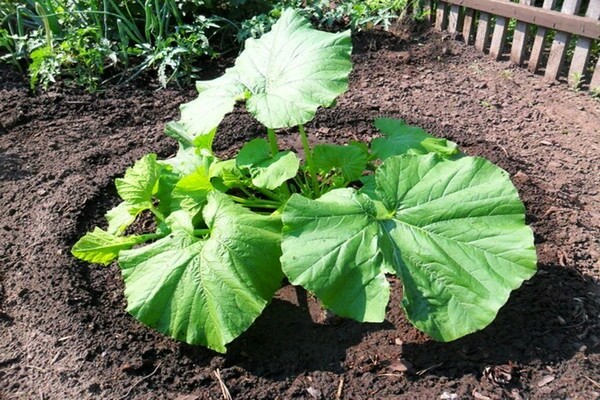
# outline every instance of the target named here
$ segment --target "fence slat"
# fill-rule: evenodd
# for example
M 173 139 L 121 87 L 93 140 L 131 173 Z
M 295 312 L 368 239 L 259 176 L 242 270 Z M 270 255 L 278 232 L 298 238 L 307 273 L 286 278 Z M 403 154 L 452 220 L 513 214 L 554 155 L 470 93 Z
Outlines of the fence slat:
M 489 42 L 490 22 L 490 14 L 484 12 L 480 12 L 475 42 L 475 47 L 480 51 L 484 51 L 487 46 Z
M 557 79 L 566 53 L 567 47 L 571 37 L 571 34 L 565 32 L 557 31 L 552 45 L 544 77 L 548 81 L 553 81 Z M 578 10 L 582 0 L 565 0 L 561 12 L 567 14 L 575 14 Z
M 449 33 L 454 34 L 458 32 L 461 21 L 460 22 L 461 19 L 460 6 L 455 5 L 451 5 L 450 9 L 449 18 L 448 29 L 447 29 Z
M 426 15 L 425 19 L 431 23 L 434 19 L 434 17 L 432 11 L 432 0 L 425 0 L 423 3 L 423 14 Z
M 537 7 L 528 6 L 504 0 L 444 0 L 446 3 L 453 4 L 468 8 L 472 8 L 484 12 L 509 19 L 517 19 L 523 22 L 543 26 L 547 28 L 571 33 L 576 35 L 588 37 L 592 39 L 600 39 L 600 21 L 581 16 L 563 13 L 557 11 L 549 10 Z
M 447 21 L 448 11 L 447 13 L 448 4 L 444 2 L 440 1 L 441 2 L 438 2 L 436 15 L 435 28 L 440 31 L 446 29 L 447 25 Z
M 467 8 L 465 11 L 465 13 L 462 32 L 463 38 L 466 44 L 469 44 L 473 29 L 474 23 L 474 15 L 475 11 L 473 9 Z
M 498 60 L 501 56 L 503 52 L 504 44 L 506 37 L 509 19 L 502 17 L 497 16 L 490 47 L 490 55 L 493 59 Z M 510 1 L 506 0 L 504 1 Z
M 578 86 L 582 83 L 584 76 L 585 68 L 588 61 L 591 49 L 592 40 L 585 37 L 579 37 L 576 46 L 573 56 L 568 75 L 568 82 L 573 87 Z M 586 17 L 596 19 L 600 19 L 600 0 L 590 0 L 586 13 Z
M 547 28 L 539 26 L 537 30 L 528 64 L 528 68 L 531 72 L 535 73 L 540 65 L 544 48 L 544 44 L 547 34 Z M 549 10 L 553 8 L 556 0 L 544 0 L 543 7 L 545 9 L 549 9 Z
M 594 91 L 599 91 L 600 93 L 600 58 L 599 58 L 596 64 L 595 68 L 590 84 L 590 90 L 596 92 Z
M 511 51 L 511 62 L 517 65 L 522 65 L 525 57 L 525 48 L 528 38 L 528 26 L 525 22 L 518 21 L 516 25 L 515 30 L 513 36 L 513 41 Z M 528 6 L 532 4 L 532 0 L 520 0 L 520 3 Z

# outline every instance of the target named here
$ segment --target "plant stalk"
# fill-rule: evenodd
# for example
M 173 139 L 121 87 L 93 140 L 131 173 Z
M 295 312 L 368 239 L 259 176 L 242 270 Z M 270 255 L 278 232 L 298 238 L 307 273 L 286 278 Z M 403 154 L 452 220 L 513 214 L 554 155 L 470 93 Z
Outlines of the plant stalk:
M 232 199 L 238 203 L 249 207 L 264 208 L 275 209 L 279 208 L 281 204 L 279 202 L 267 200 L 258 199 L 254 200 L 250 200 L 235 196 L 229 195 Z
M 316 169 L 313 158 L 312 150 L 309 144 L 307 136 L 303 124 L 298 125 L 298 126 L 305 155 L 306 163 L 308 167 L 310 178 L 315 197 L 319 197 L 320 195 L 319 185 L 318 183 Z
M 164 216 L 156 207 L 152 206 L 151 206 L 150 210 L 154 215 L 160 222 L 164 222 L 165 221 L 165 217 Z
M 267 128 L 267 133 L 268 139 L 270 146 L 271 152 L 271 156 L 274 157 L 279 153 L 278 143 L 276 135 L 275 130 L 270 128 Z M 286 198 L 290 198 L 291 194 L 287 181 L 281 187 L 281 189 Z
M 161 239 L 165 237 L 167 235 L 163 234 L 154 233 L 150 233 L 148 234 L 144 234 L 139 236 L 139 239 L 138 244 L 141 244 L 151 240 Z
M 281 203 L 281 198 L 275 193 L 267 189 L 261 188 L 254 186 L 253 187 L 254 189 L 259 192 L 265 196 L 278 203 Z
M 276 134 L 274 129 L 268 128 L 267 129 L 267 135 L 271 150 L 271 156 L 274 158 L 279 151 L 277 139 Z

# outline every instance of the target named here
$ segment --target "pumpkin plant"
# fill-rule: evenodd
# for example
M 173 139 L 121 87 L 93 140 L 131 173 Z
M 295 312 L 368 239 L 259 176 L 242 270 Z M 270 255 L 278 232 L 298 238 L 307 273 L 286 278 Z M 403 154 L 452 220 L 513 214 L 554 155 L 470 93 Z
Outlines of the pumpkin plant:
M 124 280 L 129 312 L 143 323 L 175 339 L 225 352 L 228 344 L 250 326 L 267 305 L 285 277 L 314 294 L 332 313 L 359 321 L 383 322 L 390 289 L 386 274 L 398 275 L 404 286 L 403 306 L 411 323 L 437 340 L 450 341 L 489 325 L 512 292 L 536 272 L 536 258 L 532 231 L 525 223 L 525 209 L 506 172 L 483 158 L 467 156 L 459 151 L 456 144 L 394 119 L 380 118 L 374 122 L 383 135 L 369 143 L 310 145 L 304 126 L 320 107 L 329 107 L 348 86 L 348 76 L 352 68 L 350 32 L 328 33 L 314 30 L 308 21 L 292 10 L 286 10 L 270 32 L 257 39 L 249 39 L 233 67 L 217 80 L 198 82 L 198 98 L 182 106 L 180 120 L 169 123 L 164 131 L 180 143 L 176 156 L 161 161 L 152 153 L 139 160 L 115 184 L 123 202 L 107 213 L 108 227 L 90 232 L 73 245 L 72 254 L 83 260 L 106 265 L 117 259 Z M 220 160 L 212 151 L 212 141 L 225 114 L 232 112 L 237 101 L 244 103 L 247 110 L 266 127 L 266 137 L 246 142 L 234 159 Z M 280 151 L 276 133 L 283 128 L 297 129 L 303 145 L 303 161 L 294 151 Z M 128 227 L 142 214 L 150 212 L 158 226 L 153 234 L 128 235 Z

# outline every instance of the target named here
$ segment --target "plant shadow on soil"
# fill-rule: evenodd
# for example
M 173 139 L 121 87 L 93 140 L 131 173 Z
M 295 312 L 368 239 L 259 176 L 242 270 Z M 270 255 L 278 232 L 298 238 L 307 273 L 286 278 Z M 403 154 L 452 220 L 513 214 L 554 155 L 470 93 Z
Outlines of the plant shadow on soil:
M 471 373 L 480 373 L 485 366 L 512 364 L 553 364 L 571 358 L 586 345 L 585 340 L 586 333 L 584 327 L 588 319 L 583 300 L 593 284 L 598 289 L 598 285 L 586 281 L 568 269 L 553 265 L 540 265 L 538 274 L 513 293 L 507 304 L 502 308 L 493 323 L 484 330 L 449 343 L 441 343 L 429 340 L 423 343 L 407 343 L 403 350 L 404 356 L 418 368 L 427 368 L 432 365 L 436 366 L 433 374 L 456 378 Z
M 7 154 L 6 152 L 0 151 L 0 180 L 5 181 L 16 181 L 30 175 L 30 172 L 23 168 L 24 163 L 18 156 Z
M 389 320 L 379 324 L 361 323 L 350 320 L 342 320 L 334 317 L 330 322 L 320 323 L 314 321 L 325 319 L 317 302 L 312 296 L 303 307 L 293 303 L 297 292 L 291 285 L 286 285 L 278 292 L 277 296 L 251 327 L 228 347 L 228 351 L 223 360 L 225 366 L 238 366 L 256 375 L 272 379 L 281 379 L 290 378 L 307 371 L 329 371 L 337 373 L 344 373 L 343 364 L 348 348 L 358 345 L 364 337 L 375 332 L 395 329 Z M 194 362 L 198 361 L 203 362 L 205 352 L 201 349 L 182 344 L 186 349 L 185 354 Z
M 479 376 L 486 366 L 499 366 L 515 364 L 553 364 L 572 357 L 586 344 L 578 335 L 585 335 L 583 329 L 587 316 L 581 300 L 589 290 L 600 290 L 597 285 L 592 289 L 580 276 L 565 268 L 553 265 L 540 265 L 539 273 L 514 293 L 493 323 L 485 329 L 450 343 L 441 343 L 430 340 L 410 327 L 398 305 L 402 292 L 396 287 L 388 312 L 388 317 L 382 324 L 363 324 L 345 319 L 331 323 L 315 322 L 315 311 L 318 307 L 317 301 L 311 298 L 311 312 L 293 303 L 294 291 L 290 285 L 282 288 L 277 297 L 286 297 L 290 300 L 274 299 L 252 327 L 230 345 L 226 355 L 219 356 L 203 348 L 180 344 L 180 354 L 194 364 L 216 368 L 239 367 L 257 376 L 276 381 L 292 379 L 300 374 L 322 371 L 341 373 L 347 372 L 348 362 L 355 363 L 359 357 L 372 359 L 375 364 L 368 372 L 383 371 L 391 354 L 375 353 L 386 348 L 381 342 L 394 346 L 394 338 L 413 337 L 415 341 L 405 341 L 399 346 L 401 351 L 392 355 L 409 361 L 416 371 L 427 370 L 428 374 L 455 379 L 471 374 Z M 416 374 L 408 379 L 421 379 Z M 512 385 L 518 385 L 518 381 L 513 380 Z M 351 347 L 353 356 L 348 357 Z M 379 344 L 373 347 L 373 341 Z

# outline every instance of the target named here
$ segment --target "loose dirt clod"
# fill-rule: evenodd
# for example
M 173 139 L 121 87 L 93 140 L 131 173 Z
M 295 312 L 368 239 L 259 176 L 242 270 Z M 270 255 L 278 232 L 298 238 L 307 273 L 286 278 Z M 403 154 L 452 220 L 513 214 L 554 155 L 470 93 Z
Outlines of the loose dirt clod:
M 546 375 L 538 381 L 537 385 L 538 387 L 542 387 L 548 384 L 556 379 L 554 375 Z

